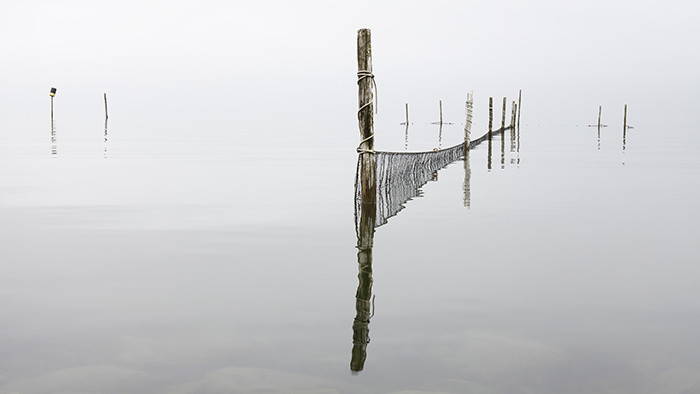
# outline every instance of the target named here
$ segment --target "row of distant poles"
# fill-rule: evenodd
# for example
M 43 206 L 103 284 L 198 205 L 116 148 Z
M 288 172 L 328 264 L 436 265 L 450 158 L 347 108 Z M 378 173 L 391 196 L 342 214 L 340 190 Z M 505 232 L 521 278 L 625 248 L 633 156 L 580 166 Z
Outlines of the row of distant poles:
M 52 145 L 51 152 L 53 156 L 56 156 L 58 152 L 57 144 L 57 140 L 54 116 L 54 98 L 57 92 L 57 88 L 51 87 L 49 94 L 50 96 L 50 105 L 51 127 L 51 141 Z M 106 93 L 103 93 L 105 112 L 104 139 L 104 152 L 105 158 L 107 155 L 108 129 L 108 108 L 107 97 Z
M 602 108 L 599 104 L 598 119 L 597 124 L 590 124 L 586 126 L 591 127 L 597 127 L 597 131 L 598 145 L 597 147 L 600 151 L 601 139 L 601 128 L 609 126 L 601 123 Z M 624 105 L 623 126 L 623 152 L 625 151 L 626 139 L 626 133 L 627 129 L 632 129 L 635 127 L 627 125 L 627 104 Z
M 466 135 L 469 131 L 472 121 L 473 97 L 473 92 L 469 92 L 466 105 L 467 118 L 465 124 L 465 138 L 469 140 L 469 136 Z M 522 96 L 522 91 L 520 90 L 518 94 L 518 102 L 512 101 L 512 123 L 515 127 L 516 122 L 518 129 L 520 124 L 520 111 Z M 440 126 L 438 137 L 438 149 L 441 149 L 442 131 L 442 125 L 453 125 L 453 122 L 445 122 L 443 119 L 442 100 L 439 100 L 439 120 L 431 123 L 432 124 Z M 409 119 L 409 104 L 405 102 L 405 121 L 400 123 L 400 125 L 405 125 L 405 150 L 408 150 L 408 134 L 409 126 L 411 123 Z M 493 98 L 489 96 L 489 133 L 492 133 L 493 111 Z M 505 123 L 507 98 L 503 96 L 502 122 L 501 129 L 505 131 Z

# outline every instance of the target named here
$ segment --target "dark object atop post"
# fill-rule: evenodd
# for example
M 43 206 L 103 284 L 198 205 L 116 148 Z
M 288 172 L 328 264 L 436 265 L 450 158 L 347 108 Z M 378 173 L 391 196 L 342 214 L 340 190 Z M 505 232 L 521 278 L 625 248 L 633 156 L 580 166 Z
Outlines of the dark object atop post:
M 56 93 L 57 89 L 53 87 L 50 90 L 49 96 L 54 97 Z

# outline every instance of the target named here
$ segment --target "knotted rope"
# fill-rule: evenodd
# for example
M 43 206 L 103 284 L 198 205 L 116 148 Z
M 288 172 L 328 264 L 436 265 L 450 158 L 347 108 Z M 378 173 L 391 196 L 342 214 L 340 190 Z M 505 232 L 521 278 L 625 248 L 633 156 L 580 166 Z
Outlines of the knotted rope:
M 378 113 L 378 91 L 376 83 L 374 76 L 371 71 L 365 70 L 361 70 L 357 72 L 358 78 L 358 85 L 362 80 L 366 78 L 370 78 L 371 87 L 373 87 L 374 91 L 373 99 L 361 106 L 358 110 L 358 120 L 360 117 L 361 111 L 370 105 L 374 102 L 375 104 L 375 113 Z M 374 132 L 370 136 L 362 140 L 359 145 L 357 149 L 357 153 L 374 153 L 374 150 L 366 149 L 361 148 L 362 144 L 367 141 L 374 137 Z

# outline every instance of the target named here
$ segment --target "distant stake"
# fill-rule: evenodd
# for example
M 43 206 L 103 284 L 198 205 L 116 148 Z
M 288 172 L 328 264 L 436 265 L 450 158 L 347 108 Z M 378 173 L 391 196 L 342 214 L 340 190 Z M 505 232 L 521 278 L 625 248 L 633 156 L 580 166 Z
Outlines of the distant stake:
M 501 131 L 504 131 L 505 129 L 506 103 L 506 97 L 503 97 L 502 114 L 502 118 Z
M 408 103 L 405 104 L 406 120 L 406 125 L 410 124 L 409 123 L 409 116 Z
M 54 109 L 53 103 L 53 99 L 56 93 L 57 89 L 53 87 L 50 90 L 50 101 L 51 121 L 51 128 L 53 133 L 54 125 L 54 112 L 53 107 Z
M 491 138 L 492 132 L 493 112 L 493 98 L 491 97 L 489 97 L 489 120 L 488 129 L 489 139 Z
M 108 112 L 107 97 L 106 93 L 104 93 L 104 94 L 105 111 L 105 117 L 107 120 L 108 116 Z
M 627 107 L 626 103 L 624 106 L 624 117 L 623 124 L 623 128 L 625 131 L 627 127 L 626 124 L 627 108 Z
M 440 118 L 439 122 L 442 126 L 443 121 L 442 110 L 442 103 L 440 99 L 439 104 Z
M 521 102 L 521 90 L 519 90 L 519 93 L 517 106 L 518 110 L 517 120 L 517 124 L 518 130 L 520 127 L 520 120 Z
M 599 105 L 599 109 L 598 124 L 598 128 L 602 127 L 601 126 L 601 118 L 602 106 Z

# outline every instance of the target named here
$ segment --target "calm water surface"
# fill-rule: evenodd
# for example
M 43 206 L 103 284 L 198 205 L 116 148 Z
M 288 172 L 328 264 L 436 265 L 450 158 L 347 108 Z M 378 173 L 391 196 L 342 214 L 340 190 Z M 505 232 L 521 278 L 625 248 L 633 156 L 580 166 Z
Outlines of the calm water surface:
M 493 140 L 491 171 L 485 142 L 470 153 L 468 168 L 460 159 L 440 171 L 404 209 L 375 231 L 371 290 L 373 305 L 363 370 L 352 374 L 353 324 L 359 280 L 354 217 L 355 146 L 330 146 L 326 149 L 303 148 L 293 142 L 248 145 L 227 137 L 139 135 L 130 130 L 93 128 L 95 133 L 58 127 L 53 141 L 47 129 L 23 134 L 21 127 L 4 132 L 0 147 L 0 254 L 3 272 L 0 283 L 0 393 L 206 393 L 255 392 L 354 393 L 429 392 L 481 393 L 700 392 L 700 308 L 698 235 L 698 137 L 658 138 L 670 132 L 636 124 L 623 141 L 621 124 L 603 129 L 599 143 L 596 129 L 573 124 L 523 124 L 519 150 L 513 153 L 507 132 L 502 157 L 500 138 Z M 438 143 L 447 146 L 461 138 L 461 125 L 446 126 L 437 142 L 437 127 L 425 124 L 410 128 L 409 149 L 431 149 Z M 397 124 L 388 145 L 404 148 L 403 129 Z M 330 135 L 356 133 L 356 125 L 329 128 Z

